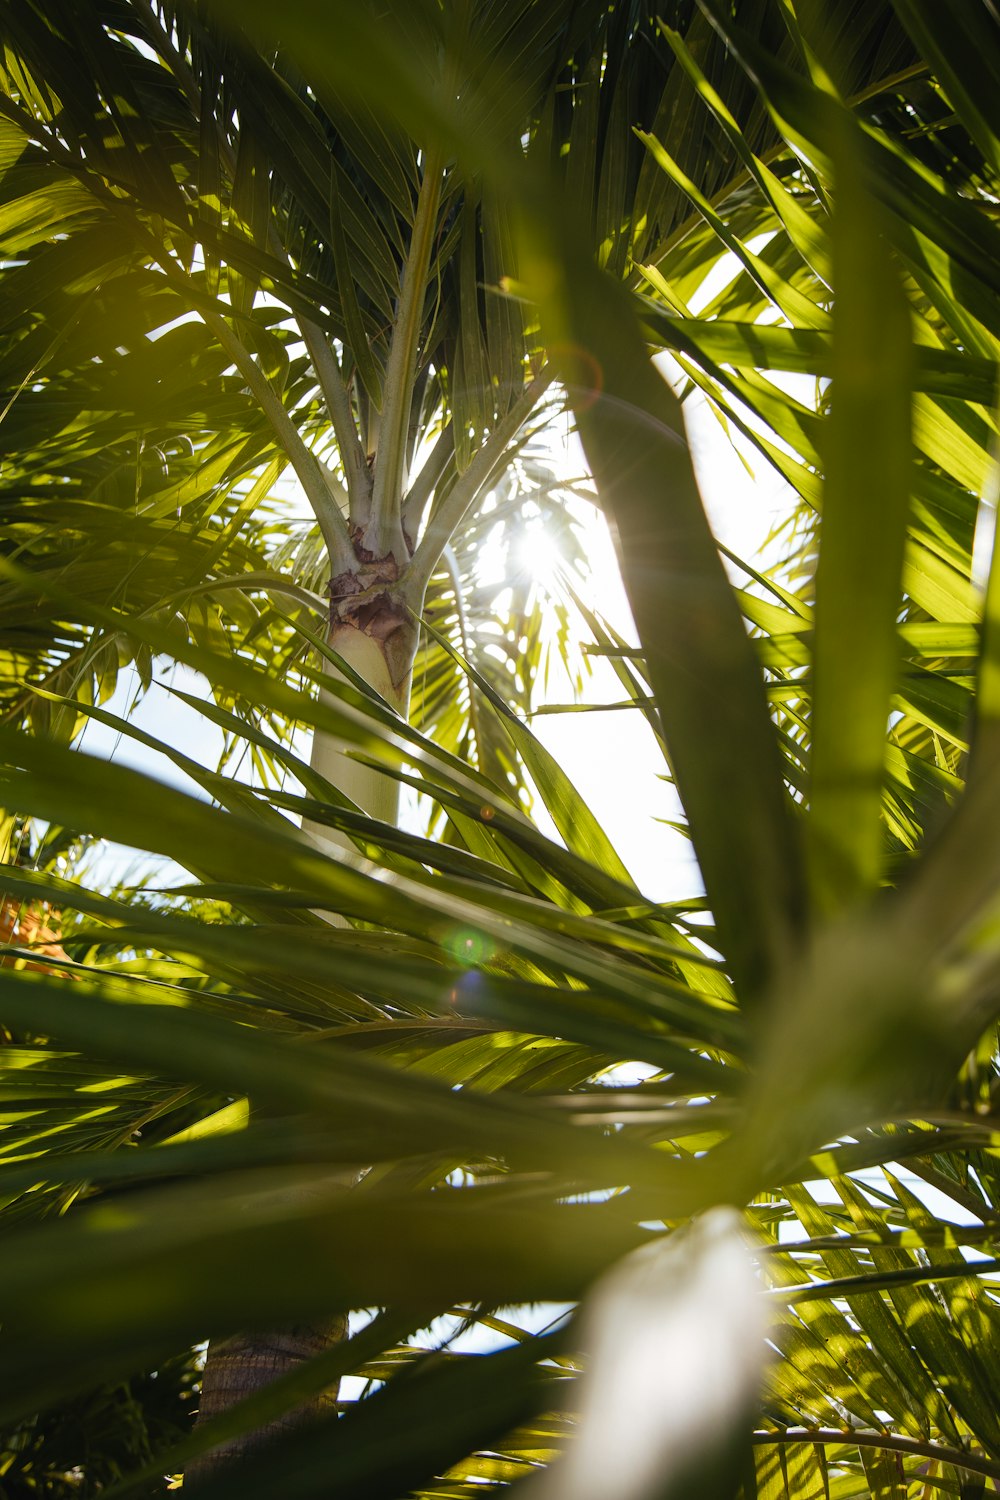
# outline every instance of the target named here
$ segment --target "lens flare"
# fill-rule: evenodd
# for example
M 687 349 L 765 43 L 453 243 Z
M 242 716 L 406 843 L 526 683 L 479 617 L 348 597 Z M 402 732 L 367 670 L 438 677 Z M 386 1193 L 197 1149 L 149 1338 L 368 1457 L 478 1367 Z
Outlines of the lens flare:
M 444 945 L 452 957 L 458 962 L 470 968 L 476 967 L 490 957 L 492 950 L 484 934 L 474 929 L 464 927 L 454 930 L 447 938 Z

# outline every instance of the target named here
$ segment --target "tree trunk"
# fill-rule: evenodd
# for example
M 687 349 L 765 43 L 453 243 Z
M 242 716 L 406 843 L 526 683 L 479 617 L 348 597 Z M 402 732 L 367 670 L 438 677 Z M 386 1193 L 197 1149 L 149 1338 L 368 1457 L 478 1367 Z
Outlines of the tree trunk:
M 396 629 L 392 655 L 387 651 L 388 641 L 380 640 L 349 624 L 334 623 L 329 630 L 329 645 L 405 719 L 408 712 L 413 662 L 417 641 L 417 627 L 406 620 Z M 399 784 L 392 778 L 356 761 L 342 751 L 326 736 L 317 732 L 314 738 L 310 765 L 372 817 L 394 825 L 398 819 Z M 345 846 L 349 842 L 328 828 L 306 820 L 302 827 L 328 842 Z
M 294 1369 L 298 1364 L 323 1352 L 330 1344 L 347 1336 L 347 1317 L 290 1326 L 284 1329 L 241 1335 L 210 1344 L 203 1376 L 198 1425 L 213 1419 Z M 185 1489 L 196 1493 L 201 1485 L 211 1480 L 219 1471 L 251 1455 L 257 1448 L 306 1420 L 333 1412 L 338 1394 L 338 1385 L 334 1385 L 261 1427 L 226 1442 L 189 1464 L 185 1473 Z
M 224 1412 L 347 1335 L 347 1318 L 342 1317 L 276 1330 L 239 1335 L 208 1346 L 197 1427 Z M 368 598 L 360 608 L 351 609 L 349 601 L 360 590 L 348 587 L 341 598 L 336 592 L 346 580 L 333 579 L 329 643 L 345 662 L 405 718 L 419 630 L 411 615 L 390 596 Z M 375 819 L 395 824 L 398 814 L 399 786 L 391 777 L 351 759 L 325 735 L 315 732 L 310 764 Z M 339 1388 L 336 1384 L 300 1406 L 260 1428 L 227 1442 L 187 1466 L 184 1487 L 197 1491 L 199 1484 L 301 1421 L 334 1409 Z M 348 839 L 323 825 L 304 820 L 303 829 L 332 851 L 351 846 Z M 342 1187 L 358 1180 L 340 1173 L 332 1179 Z M 339 926 L 343 919 L 323 914 L 330 921 Z

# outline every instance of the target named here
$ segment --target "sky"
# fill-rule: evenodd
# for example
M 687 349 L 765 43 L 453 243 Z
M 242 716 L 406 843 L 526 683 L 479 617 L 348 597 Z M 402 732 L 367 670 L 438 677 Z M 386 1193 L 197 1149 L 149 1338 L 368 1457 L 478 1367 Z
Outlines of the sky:
M 532 728 L 553 753 L 611 836 L 622 858 L 645 894 L 655 900 L 682 899 L 703 890 L 687 838 L 666 825 L 679 816 L 679 805 L 673 789 L 662 779 L 665 767 L 655 739 L 637 711 L 611 710 L 586 714 L 545 715 L 534 718 Z M 707 401 L 696 393 L 684 405 L 694 465 L 713 531 L 733 552 L 749 561 L 761 561 L 772 528 L 791 502 L 787 483 L 742 439 L 739 448 L 753 472 L 744 465 Z M 622 636 L 637 638 L 604 519 L 592 507 L 580 507 L 589 511 L 587 529 L 594 568 L 589 601 Z M 584 696 L 593 704 L 621 701 L 623 691 L 610 665 L 595 657 L 593 674 Z M 563 439 L 567 472 L 581 472 L 584 467 L 576 438 Z

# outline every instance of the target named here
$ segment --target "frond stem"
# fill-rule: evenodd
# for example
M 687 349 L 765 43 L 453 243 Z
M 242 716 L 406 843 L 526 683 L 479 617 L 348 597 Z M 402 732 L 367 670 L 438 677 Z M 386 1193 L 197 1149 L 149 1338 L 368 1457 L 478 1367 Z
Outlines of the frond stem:
M 1000 1464 L 980 1454 L 969 1453 L 946 1445 L 893 1434 L 853 1429 L 811 1428 L 796 1427 L 782 1430 L 756 1430 L 751 1435 L 751 1442 L 755 1447 L 771 1443 L 782 1445 L 810 1443 L 822 1445 L 843 1445 L 898 1452 L 939 1461 L 968 1472 L 1000 1479 Z
M 466 514 L 493 477 L 502 462 L 508 448 L 554 378 L 554 367 L 547 365 L 528 385 L 506 415 L 502 418 L 480 446 L 469 465 L 431 516 L 407 572 L 416 590 L 425 588 L 447 545 L 460 526 Z
M 371 481 L 357 426 L 352 413 L 349 393 L 338 361 L 322 329 L 296 313 L 295 320 L 307 349 L 333 428 L 344 469 L 351 517 L 359 522 L 367 518 L 371 495 Z M 270 233 L 277 242 L 287 264 L 287 258 L 272 227 Z
M 442 552 L 442 558 L 450 579 L 456 604 L 463 655 L 467 662 L 472 663 L 471 640 L 468 618 L 457 559 L 452 546 L 448 542 Z M 469 724 L 476 747 L 476 756 L 479 769 L 483 772 L 483 746 L 475 681 L 470 676 L 468 680 L 469 698 Z
M 202 306 L 200 314 L 234 364 L 266 416 L 279 443 L 287 454 L 316 517 L 325 541 L 333 572 L 343 571 L 353 563 L 354 555 L 344 514 L 348 497 L 332 474 L 325 470 L 305 443 L 286 409 L 257 363 L 220 314 Z
M 386 370 L 379 449 L 376 463 L 371 515 L 365 544 L 377 557 L 387 554 L 400 527 L 406 446 L 427 277 L 435 239 L 445 160 L 438 150 L 430 150 L 420 186 L 411 242 L 401 275 L 400 295 Z
M 434 447 L 419 472 L 405 498 L 402 509 L 402 524 L 407 535 L 415 542 L 428 500 L 439 482 L 454 451 L 454 423 L 449 419 L 435 443 Z

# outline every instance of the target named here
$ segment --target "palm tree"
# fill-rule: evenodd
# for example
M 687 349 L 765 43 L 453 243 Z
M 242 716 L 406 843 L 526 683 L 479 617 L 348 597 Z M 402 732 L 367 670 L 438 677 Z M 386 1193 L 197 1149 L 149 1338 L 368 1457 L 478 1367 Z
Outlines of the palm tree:
M 197 306 L 221 348 L 185 331 L 150 377 L 155 396 L 187 351 L 177 416 L 125 446 L 99 405 L 117 326 L 73 258 L 75 236 L 102 226 L 64 157 L 100 163 L 118 255 L 124 203 L 169 190 L 155 147 L 182 179 L 192 127 L 140 47 L 153 139 L 74 130 L 60 88 L 16 71 L 15 103 L 53 114 L 47 162 L 17 146 L 12 199 L 31 239 L 13 273 L 71 297 L 54 326 L 23 324 L 20 460 L 6 498 L 20 530 L 7 604 L 41 597 L 43 614 L 12 622 L 9 651 L 19 670 L 43 660 L 52 719 L 108 715 L 75 696 L 118 652 L 169 653 L 207 673 L 217 695 L 204 711 L 300 781 L 304 795 L 245 789 L 192 765 L 218 808 L 40 737 L 4 732 L 8 805 L 174 857 L 198 877 L 198 894 L 129 904 L 57 877 L 9 871 L 9 888 L 75 911 L 73 985 L 17 970 L 0 973 L 5 1021 L 17 1030 L 29 1123 L 12 1134 L 4 1186 L 19 1213 L 43 1213 L 86 1184 L 87 1205 L 12 1236 L 2 1255 L 10 1298 L 3 1408 L 11 1419 L 163 1359 L 186 1339 L 381 1307 L 380 1317 L 154 1467 L 157 1474 L 236 1428 L 246 1431 L 357 1370 L 389 1383 L 342 1421 L 299 1435 L 211 1493 L 465 1493 L 521 1474 L 566 1436 L 576 1331 L 527 1334 L 499 1354 L 428 1358 L 408 1336 L 455 1307 L 489 1325 L 507 1304 L 576 1298 L 602 1269 L 640 1242 L 720 1200 L 747 1204 L 779 1329 L 745 1492 L 890 1494 L 916 1476 L 947 1488 L 996 1471 L 991 1282 L 957 1248 L 989 1246 L 995 1191 L 990 1142 L 993 847 L 991 640 L 970 585 L 973 525 L 996 379 L 991 194 L 996 150 L 985 90 L 965 89 L 979 19 L 947 31 L 918 5 L 899 6 L 912 47 L 881 25 L 864 42 L 863 84 L 826 37 L 760 5 L 735 22 L 711 10 L 735 56 L 720 90 L 707 20 L 665 28 L 653 75 L 667 80 L 626 171 L 611 124 L 620 73 L 611 34 L 590 52 L 533 6 L 535 58 L 556 30 L 569 73 L 539 64 L 534 145 L 526 165 L 490 111 L 526 109 L 501 82 L 472 98 L 426 87 L 424 12 L 406 37 L 408 71 L 361 10 L 310 58 L 345 90 L 373 56 L 376 101 L 404 125 L 423 117 L 410 251 L 434 151 L 480 157 L 481 201 L 521 183 L 520 292 L 537 303 L 618 542 L 644 654 L 605 634 L 598 640 L 664 736 L 717 924 L 645 903 L 575 791 L 473 662 L 466 669 L 483 718 L 530 775 L 565 844 L 541 836 L 504 783 L 431 741 L 398 714 L 404 622 L 382 631 L 398 578 L 368 579 L 377 629 L 357 631 L 359 589 L 335 594 L 333 666 L 314 700 L 302 643 L 330 649 L 286 604 L 249 624 L 237 575 L 309 605 L 296 581 L 271 569 L 266 528 L 237 536 L 231 519 L 261 503 L 278 428 L 336 562 L 345 541 L 324 494 L 343 484 L 354 531 L 389 509 L 350 510 L 349 456 L 328 473 L 302 438 L 336 423 L 307 409 L 322 374 L 279 329 L 272 298 L 308 293 L 286 209 L 269 201 L 290 265 L 253 237 L 254 165 L 244 158 L 245 212 L 186 262 L 146 249 L 125 266 L 127 311 L 167 321 Z M 722 571 L 693 486 L 675 399 L 646 363 L 655 336 L 756 440 L 814 506 L 826 475 L 815 601 L 777 579 L 734 591 Z M 342 781 L 258 727 L 308 723 L 387 777 L 417 782 L 448 816 L 446 841 L 419 840 L 347 804 Z M 479 443 L 449 464 L 415 561 L 510 411 L 458 417 L 459 361 L 462 322 L 428 368 L 425 424 Z M 606 100 L 604 199 L 590 176 L 601 257 L 634 291 L 596 272 L 573 209 L 596 79 Z M 88 495 L 105 533 L 79 555 L 58 554 L 55 518 Z M 353 837 L 368 858 L 306 846 L 279 814 L 290 806 Z M 745 267 L 705 316 L 689 316 L 690 291 L 726 247 Z M 457 297 L 484 221 L 464 196 L 431 259 L 454 234 Z M 810 413 L 760 374 L 768 367 L 835 376 Z M 943 1190 L 979 1223 L 943 1226 L 913 1193 L 913 1175 Z M 85 55 L 120 63 L 130 32 L 117 11 L 95 42 Z M 173 77 L 209 43 L 167 22 Z M 369 682 L 343 639 L 351 627 L 383 661 L 389 677 Z M 356 354 L 350 418 L 368 436 L 372 401 Z M 614 1064 L 631 1056 L 659 1069 L 653 1083 L 615 1087 Z M 715 121 L 712 151 L 675 104 L 680 95 Z M 129 94 L 105 73 L 100 95 L 130 121 Z M 381 431 L 374 468 L 399 447 L 399 412 Z M 979 715 L 965 798 L 958 795 L 976 690 Z M 33 392 L 39 358 L 79 360 Z M 568 201 L 546 168 L 568 140 Z M 362 542 L 351 576 L 397 555 Z M 259 67 L 231 123 L 267 94 Z M 118 400 L 139 367 L 138 359 L 108 375 Z M 17 56 L 31 52 L 28 8 L 18 11 Z M 268 296 L 232 312 L 259 271 Z M 360 1189 L 337 1185 L 336 1170 L 370 1168 Z M 345 315 L 332 345 L 340 363 L 353 348 Z M 81 1081 L 101 1058 L 98 1108 Z M 662 1489 L 691 1484 L 665 1462 Z M 294 442 L 270 396 L 296 415 Z
M 33 466 L 17 477 L 35 492 L 67 480 L 93 504 L 95 468 L 106 468 L 109 436 L 117 448 L 118 505 L 97 518 L 82 560 L 103 598 L 120 586 L 121 555 L 107 578 L 107 524 L 121 549 L 122 508 L 137 556 L 128 573 L 130 598 L 144 610 L 197 599 L 211 611 L 202 636 L 244 649 L 248 589 L 314 589 L 304 602 L 323 610 L 326 649 L 405 717 L 422 619 L 439 616 L 442 585 L 465 607 L 468 591 L 449 576 L 453 545 L 515 454 L 552 379 L 534 321 L 498 288 L 516 277 L 513 218 L 500 182 L 485 180 L 468 147 L 536 135 L 537 152 L 552 150 L 556 134 L 544 111 L 556 88 L 577 85 L 588 106 L 561 128 L 602 134 L 573 151 L 573 168 L 587 154 L 595 222 L 587 232 L 606 260 L 623 267 L 630 230 L 625 179 L 655 178 L 630 127 L 656 121 L 667 83 L 666 54 L 634 46 L 652 22 L 641 5 L 606 14 L 598 8 L 487 5 L 434 18 L 408 8 L 410 64 L 425 92 L 451 81 L 463 111 L 459 154 L 372 111 L 345 59 L 313 76 L 301 62 L 207 16 L 176 19 L 140 0 L 109 20 L 96 8 L 17 7 L 10 20 L 14 56 L 6 121 L 16 162 L 11 250 L 32 250 L 19 281 L 27 310 L 8 440 Z M 321 556 L 278 578 L 241 481 L 252 471 L 258 505 L 285 464 L 293 470 L 322 540 Z M 311 764 L 349 808 L 395 823 L 398 784 L 316 735 Z M 92 641 L 45 663 L 49 689 L 106 695 L 130 647 L 118 639 L 98 651 Z M 470 729 L 480 765 L 517 783 L 517 766 L 484 737 L 485 712 L 444 718 L 421 669 L 420 723 L 449 731 L 456 750 Z M 45 172 L 71 190 L 16 240 L 19 173 Z M 32 290 L 39 276 L 56 279 L 58 306 L 38 320 Z M 643 243 L 670 227 L 669 201 L 649 215 Z M 168 516 L 178 524 L 149 550 L 149 515 Z M 64 540 L 43 559 L 68 583 Z M 77 416 L 45 427 L 62 394 Z M 483 78 L 483 59 L 500 47 L 507 61 Z M 262 658 L 275 652 L 275 632 L 257 631 Z M 456 609 L 451 634 L 475 640 Z M 431 659 L 431 683 L 457 676 Z M 41 653 L 52 653 L 52 621 L 41 631 Z M 79 88 L 79 57 L 87 57 L 92 79 Z M 11 713 L 24 712 L 24 693 L 17 679 Z M 239 1363 L 274 1367 L 251 1349 Z M 468 112 L 491 115 L 485 134 Z M 116 427 L 90 415 L 112 408 Z M 216 532 L 218 516 L 231 521 L 224 541 Z M 164 380 L 179 363 L 183 384 Z M 35 537 L 48 519 L 32 515 Z

